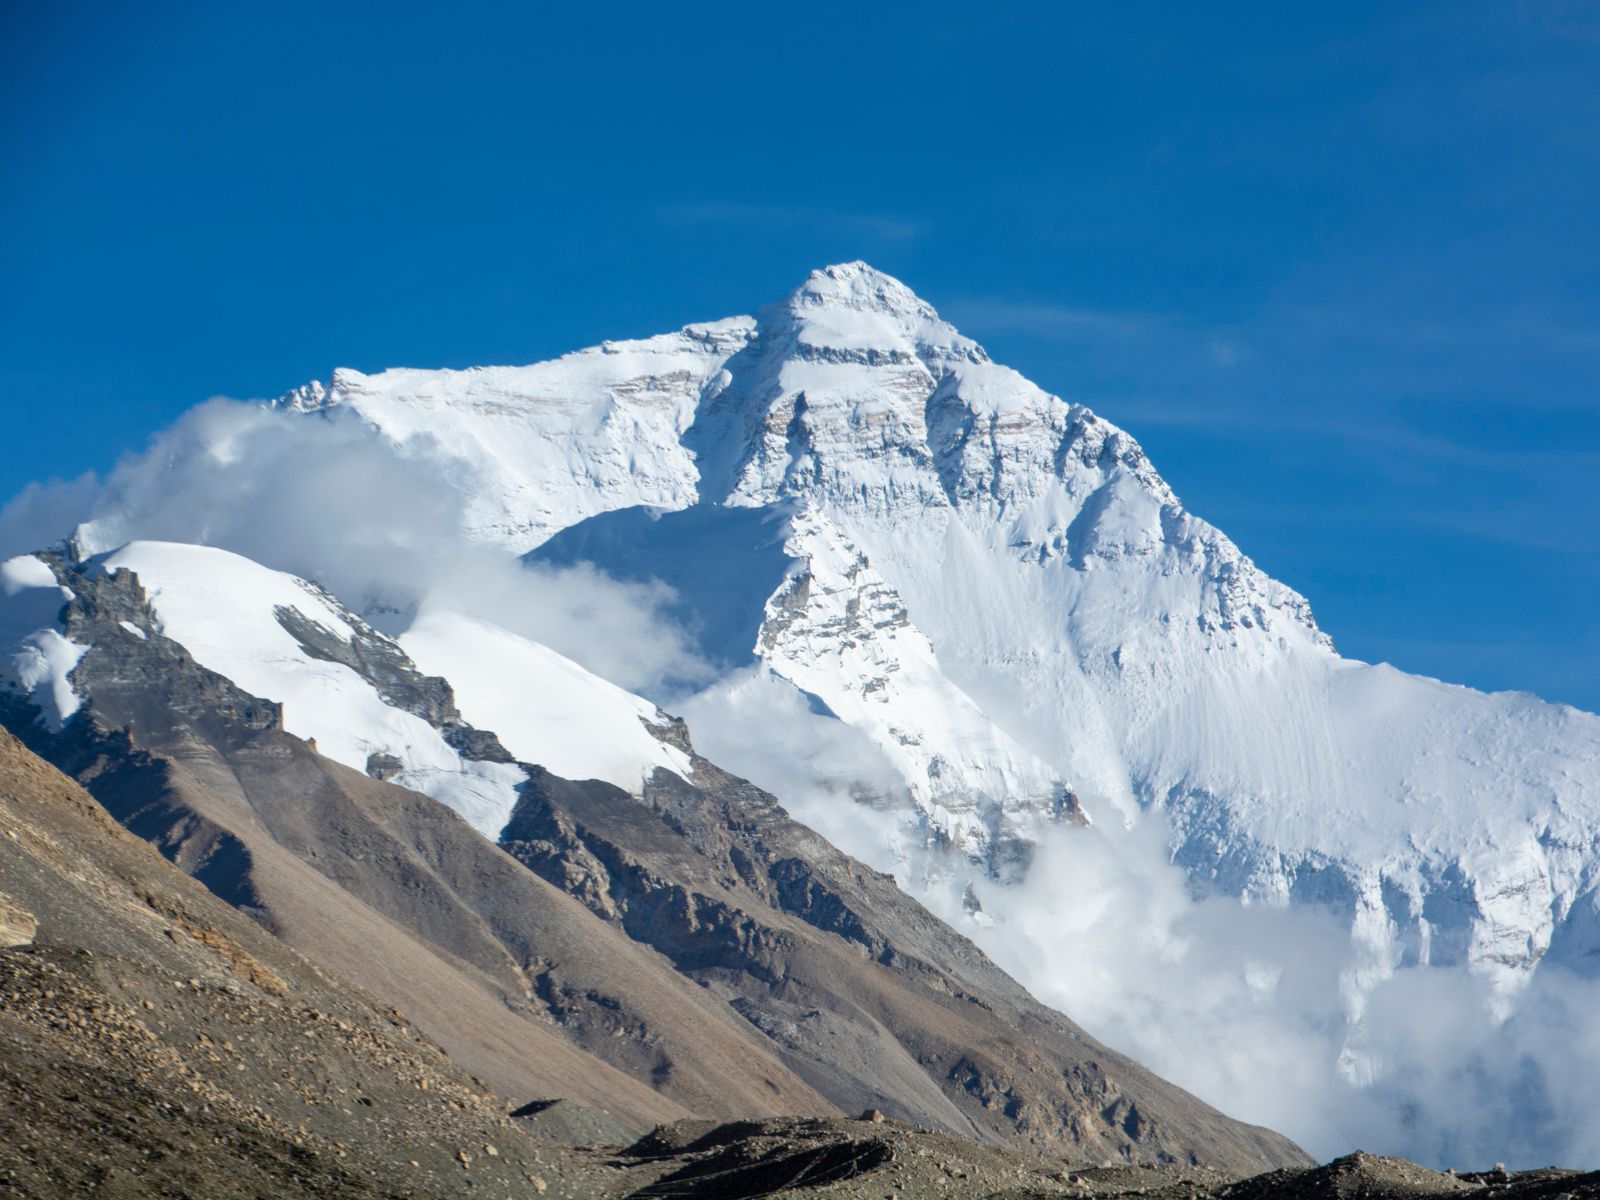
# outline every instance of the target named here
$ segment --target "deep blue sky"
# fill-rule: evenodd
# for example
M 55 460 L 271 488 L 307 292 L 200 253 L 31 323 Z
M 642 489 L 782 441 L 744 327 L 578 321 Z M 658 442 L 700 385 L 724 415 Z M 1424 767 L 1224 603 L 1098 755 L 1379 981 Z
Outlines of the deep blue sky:
M 1219 524 L 1272 573 L 1303 590 L 1344 652 L 1487 688 L 1521 687 L 1600 711 L 1600 8 L 1584 0 L 1393 5 L 739 4 L 668 5 L 113 4 L 5 0 L 0 18 L 0 495 L 35 479 L 97 469 L 207 395 L 270 395 L 333 368 L 516 362 L 757 307 L 826 262 L 861 257 L 901 277 L 1001 359 L 1132 429 L 1191 509 Z

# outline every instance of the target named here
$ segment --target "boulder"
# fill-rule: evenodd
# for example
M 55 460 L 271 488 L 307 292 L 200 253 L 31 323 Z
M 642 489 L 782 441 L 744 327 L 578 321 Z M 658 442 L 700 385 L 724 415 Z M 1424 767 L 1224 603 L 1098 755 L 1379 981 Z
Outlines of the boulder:
M 34 915 L 0 893 L 0 949 L 28 946 L 32 944 L 37 931 L 38 923 Z

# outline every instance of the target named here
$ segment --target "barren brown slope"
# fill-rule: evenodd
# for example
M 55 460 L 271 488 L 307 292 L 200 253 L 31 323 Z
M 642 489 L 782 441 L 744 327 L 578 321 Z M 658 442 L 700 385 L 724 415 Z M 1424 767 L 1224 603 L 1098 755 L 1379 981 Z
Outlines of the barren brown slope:
M 678 973 L 660 954 L 606 925 L 571 897 L 530 872 L 434 800 L 366 777 L 322 758 L 292 736 L 265 734 L 224 752 L 193 746 L 177 760 L 163 804 L 182 803 L 185 816 L 163 836 L 181 846 L 196 814 L 225 827 L 250 851 L 254 905 L 278 935 L 310 956 L 404 1007 L 456 1060 L 516 1100 L 566 1096 L 605 1109 L 639 1127 L 683 1115 L 828 1113 L 833 1107 L 790 1071 L 760 1036 L 723 1003 Z M 588 1057 L 573 1050 L 592 1052 L 631 1076 L 627 1089 L 583 1069 Z M 553 1076 L 548 1040 L 565 1038 L 575 1070 Z
M 689 1113 L 688 1109 L 634 1077 L 604 1066 L 574 1045 L 569 1033 L 541 1017 L 531 1005 L 516 1012 L 506 1002 L 524 998 L 521 970 L 470 916 L 448 911 L 428 931 L 442 939 L 456 935 L 457 955 L 366 901 L 278 843 L 252 810 L 239 811 L 239 783 L 223 789 L 219 777 L 230 779 L 204 747 L 192 747 L 176 761 L 158 763 L 166 782 L 152 803 L 145 787 L 128 787 L 112 769 L 96 778 L 97 790 L 112 805 L 126 802 L 141 829 L 160 829 L 156 842 L 175 854 L 178 865 L 214 872 L 219 858 L 241 859 L 234 885 L 250 895 L 248 910 L 282 939 L 318 963 L 399 1007 L 461 1066 L 511 1100 L 563 1096 L 602 1106 L 639 1129 Z M 369 843 L 355 853 L 358 864 L 370 850 L 376 863 L 398 852 Z M 350 868 L 325 846 L 312 852 L 336 872 Z M 279 762 L 279 777 L 294 775 L 292 762 Z M 306 801 L 328 803 L 328 797 L 312 795 Z M 302 748 L 291 748 L 292 755 L 312 753 Z
M 38 923 L 31 943 L 0 949 L 0 1192 L 29 1197 L 174 1195 L 208 1200 L 269 1195 L 340 1196 L 458 1195 L 466 1177 L 501 1194 L 527 1189 L 541 1149 L 505 1118 L 503 1103 L 465 1075 L 399 1015 L 330 977 L 220 901 L 118 825 L 83 791 L 0 729 L 0 887 L 12 912 L 28 912 Z
M 513 854 L 586 900 L 594 911 L 667 955 L 685 972 L 719 993 L 781 1048 L 789 1065 L 842 1108 L 869 1102 L 907 1120 L 995 1141 L 1099 1160 L 1192 1162 L 1240 1174 L 1310 1161 L 1297 1147 L 1275 1132 L 1237 1122 L 1091 1038 L 1068 1019 L 1038 1003 L 967 940 L 904 894 L 892 880 L 849 858 L 787 816 L 773 797 L 697 757 L 691 782 L 659 770 L 639 800 L 603 782 L 575 783 L 542 773 L 530 783 L 501 840 Z

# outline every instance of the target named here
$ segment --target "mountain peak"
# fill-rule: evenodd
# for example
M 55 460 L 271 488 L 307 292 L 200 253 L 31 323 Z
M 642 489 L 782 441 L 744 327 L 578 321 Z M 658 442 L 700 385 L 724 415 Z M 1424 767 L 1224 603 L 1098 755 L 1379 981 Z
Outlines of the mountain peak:
M 902 282 L 859 259 L 815 269 L 800 286 L 766 312 L 781 314 L 781 319 L 795 326 L 800 345 L 847 353 L 930 350 L 970 361 L 988 360 L 981 348 L 939 317 L 937 311 Z
M 923 315 L 936 316 L 933 309 L 902 282 L 861 260 L 828 265 L 813 271 L 790 297 L 792 302 L 810 306 L 838 306 Z

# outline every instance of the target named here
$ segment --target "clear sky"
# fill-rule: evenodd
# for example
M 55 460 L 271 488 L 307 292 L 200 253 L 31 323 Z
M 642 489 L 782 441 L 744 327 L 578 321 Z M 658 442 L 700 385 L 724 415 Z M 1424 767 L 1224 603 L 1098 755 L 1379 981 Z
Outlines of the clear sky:
M 1487 688 L 1524 688 L 1600 711 L 1600 5 L 1581 0 L 1309 5 L 912 3 L 700 4 L 113 4 L 4 0 L 0 19 L 0 495 L 37 479 L 101 469 L 201 398 L 272 395 L 333 368 L 528 362 L 609 337 L 640 335 L 750 309 L 785 292 L 817 264 L 860 257 L 902 278 L 998 358 L 1133 430 L 1190 509 L 1223 527 L 1270 572 L 1304 592 L 1344 653 Z

